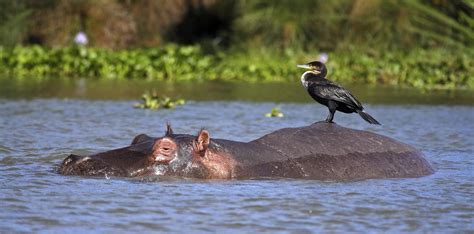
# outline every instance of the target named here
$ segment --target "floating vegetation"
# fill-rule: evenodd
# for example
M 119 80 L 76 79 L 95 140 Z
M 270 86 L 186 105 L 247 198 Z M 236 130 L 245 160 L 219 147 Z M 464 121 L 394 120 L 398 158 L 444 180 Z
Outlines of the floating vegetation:
M 213 54 L 206 54 L 200 45 L 182 46 L 169 44 L 158 48 L 121 50 L 115 51 L 97 48 L 79 47 L 49 48 L 37 46 L 24 47 L 20 46 L 9 48 L 0 46 L 0 76 L 36 79 L 43 77 L 56 77 L 118 79 L 138 79 L 194 82 L 219 80 L 226 81 L 257 82 L 297 82 L 303 71 L 295 66 L 316 59 L 311 55 L 321 52 L 312 50 L 305 52 L 287 49 L 282 53 L 271 50 L 230 50 L 226 51 L 220 50 Z M 435 88 L 451 89 L 460 88 L 474 88 L 474 80 L 472 76 L 474 69 L 473 49 L 458 50 L 440 49 L 417 49 L 407 52 L 354 49 L 334 51 L 328 51 L 329 60 L 327 64 L 329 72 L 328 79 L 342 83 L 377 84 L 402 85 L 426 89 Z
M 185 100 L 180 98 L 178 99 L 173 99 L 169 97 L 160 95 L 155 92 L 151 93 L 146 93 L 142 95 L 142 99 L 143 103 L 137 103 L 133 106 L 136 108 L 147 109 L 159 110 L 157 109 L 174 109 L 176 106 L 185 104 Z
M 276 117 L 280 118 L 285 116 L 284 115 L 280 110 L 279 108 L 275 107 L 276 108 L 272 108 L 271 112 L 265 114 L 266 117 Z

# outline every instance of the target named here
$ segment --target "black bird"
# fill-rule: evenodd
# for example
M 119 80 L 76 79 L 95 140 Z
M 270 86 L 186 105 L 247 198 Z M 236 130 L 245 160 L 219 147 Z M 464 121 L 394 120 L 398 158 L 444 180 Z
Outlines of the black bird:
M 333 121 L 335 110 L 347 113 L 352 113 L 357 112 L 363 119 L 371 124 L 375 124 L 380 125 L 380 123 L 367 113 L 363 111 L 363 106 L 351 93 L 341 86 L 331 81 L 326 79 L 327 70 L 325 64 L 319 61 L 315 61 L 302 65 L 298 65 L 298 67 L 308 69 L 301 77 L 302 84 L 306 89 L 311 97 L 319 103 L 328 107 L 329 113 L 326 122 L 332 123 Z

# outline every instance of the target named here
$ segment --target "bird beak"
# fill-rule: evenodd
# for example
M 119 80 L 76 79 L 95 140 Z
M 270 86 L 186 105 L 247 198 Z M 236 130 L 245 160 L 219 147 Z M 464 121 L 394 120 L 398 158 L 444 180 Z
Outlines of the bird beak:
M 311 69 L 309 65 L 305 64 L 303 65 L 297 65 L 297 67 L 307 69 Z

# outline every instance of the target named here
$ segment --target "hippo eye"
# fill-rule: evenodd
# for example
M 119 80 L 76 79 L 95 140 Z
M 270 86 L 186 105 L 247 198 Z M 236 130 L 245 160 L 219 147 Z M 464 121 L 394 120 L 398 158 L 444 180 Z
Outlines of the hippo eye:
M 171 150 L 170 149 L 169 147 L 163 147 L 162 150 L 167 151 Z

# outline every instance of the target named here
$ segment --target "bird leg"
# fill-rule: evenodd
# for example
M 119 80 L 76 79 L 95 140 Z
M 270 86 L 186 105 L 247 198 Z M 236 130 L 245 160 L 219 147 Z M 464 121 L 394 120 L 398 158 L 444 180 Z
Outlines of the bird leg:
M 335 111 L 331 111 L 330 109 L 330 112 L 325 121 L 329 123 L 333 123 L 333 120 Z
M 333 120 L 335 112 L 337 108 L 337 104 L 335 102 L 331 101 L 329 101 L 328 104 L 329 114 L 325 121 L 329 123 L 333 123 Z

